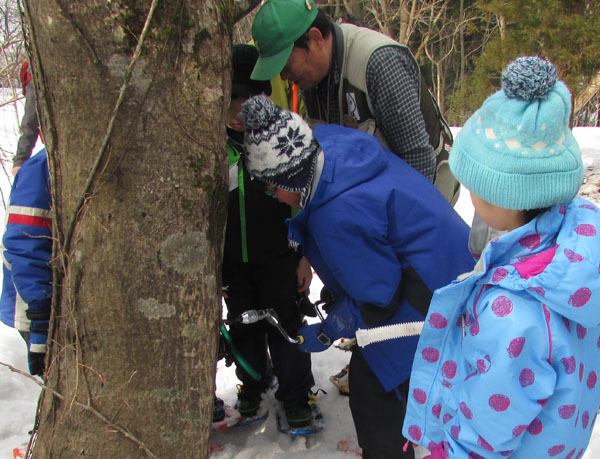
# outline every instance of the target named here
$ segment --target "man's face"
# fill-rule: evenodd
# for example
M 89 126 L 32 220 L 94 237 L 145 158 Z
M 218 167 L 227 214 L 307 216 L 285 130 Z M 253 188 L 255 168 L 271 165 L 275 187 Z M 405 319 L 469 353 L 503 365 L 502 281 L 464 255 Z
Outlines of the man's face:
M 295 83 L 302 89 L 306 90 L 314 88 L 327 74 L 329 70 L 330 60 L 330 42 L 324 39 L 316 27 L 309 30 L 308 49 L 304 48 L 294 47 L 290 56 L 285 66 L 280 73 L 282 79 L 291 81 Z

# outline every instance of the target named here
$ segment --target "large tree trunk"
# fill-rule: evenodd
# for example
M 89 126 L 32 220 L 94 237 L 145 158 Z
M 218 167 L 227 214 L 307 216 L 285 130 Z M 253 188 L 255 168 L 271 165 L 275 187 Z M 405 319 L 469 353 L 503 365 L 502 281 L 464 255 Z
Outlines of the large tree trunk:
M 229 2 L 210 0 L 111 0 L 23 0 L 33 53 L 32 61 L 51 171 L 55 235 L 53 316 L 49 333 L 47 387 L 41 404 L 35 457 L 164 458 L 206 456 L 211 416 L 220 307 L 220 264 L 227 200 L 224 142 L 225 108 L 229 99 L 229 73 L 231 12 L 226 9 Z

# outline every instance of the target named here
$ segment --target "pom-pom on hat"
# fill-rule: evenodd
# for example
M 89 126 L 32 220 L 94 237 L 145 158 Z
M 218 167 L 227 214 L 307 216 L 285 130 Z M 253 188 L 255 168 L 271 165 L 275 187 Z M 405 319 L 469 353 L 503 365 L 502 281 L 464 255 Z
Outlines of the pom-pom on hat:
M 303 206 L 309 191 L 313 175 L 318 145 L 308 124 L 298 114 L 278 108 L 272 100 L 262 94 L 251 98 L 242 105 L 241 117 L 244 121 L 245 127 L 244 141 L 246 153 L 246 165 L 250 174 L 267 183 L 272 184 L 279 188 L 289 191 L 301 193 L 301 206 Z
M 467 121 L 457 136 L 449 158 L 450 167 L 456 178 L 474 194 L 490 203 L 504 208 L 522 210 L 546 208 L 570 200 L 577 194 L 583 179 L 583 168 L 580 150 L 568 126 L 571 109 L 571 95 L 565 84 L 557 79 L 557 72 L 553 64 L 537 57 L 520 57 L 509 64 L 504 71 L 502 78 L 502 89 L 488 98 L 479 109 Z

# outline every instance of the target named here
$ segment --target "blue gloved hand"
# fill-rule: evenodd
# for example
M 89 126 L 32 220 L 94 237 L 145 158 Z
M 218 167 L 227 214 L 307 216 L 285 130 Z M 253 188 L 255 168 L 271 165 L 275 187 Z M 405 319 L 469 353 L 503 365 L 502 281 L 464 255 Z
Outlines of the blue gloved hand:
M 303 327 L 298 331 L 298 335 L 302 337 L 303 341 L 298 345 L 299 349 L 304 352 L 320 352 L 325 350 L 336 340 L 342 337 L 350 338 L 354 336 L 356 325 L 355 319 L 351 311 L 346 297 L 336 302 L 324 322 Z
M 298 330 L 298 334 L 301 341 L 298 345 L 299 349 L 304 352 L 321 352 L 327 349 L 333 342 L 336 338 L 332 336 L 335 331 L 328 326 L 327 322 L 322 322 L 302 327 Z

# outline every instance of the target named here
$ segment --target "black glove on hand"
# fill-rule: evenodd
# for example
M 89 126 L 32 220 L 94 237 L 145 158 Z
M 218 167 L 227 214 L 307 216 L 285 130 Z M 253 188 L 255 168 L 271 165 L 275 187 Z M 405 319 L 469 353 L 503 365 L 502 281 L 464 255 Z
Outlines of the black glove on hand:
M 329 311 L 333 306 L 335 303 L 335 299 L 332 293 L 325 287 L 323 287 L 320 293 L 320 299 L 317 303 L 317 305 L 322 305 L 323 310 L 327 313 L 329 313 Z
M 45 359 L 45 353 L 28 352 L 28 361 L 30 374 L 39 376 L 43 375 L 45 368 L 44 357 Z
M 297 294 L 296 300 L 298 307 L 300 311 L 304 316 L 313 317 L 317 316 L 316 308 L 314 304 L 310 300 L 308 296 L 308 289 L 307 291 Z

